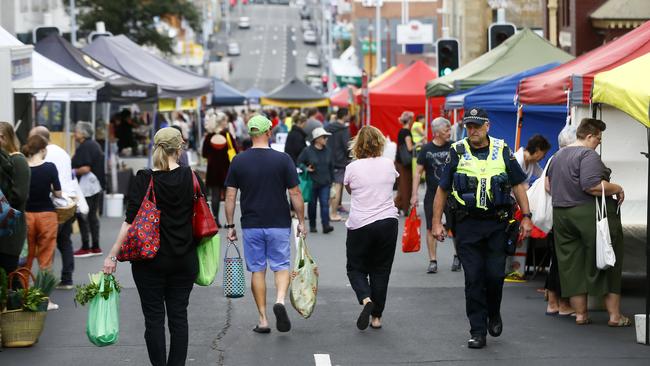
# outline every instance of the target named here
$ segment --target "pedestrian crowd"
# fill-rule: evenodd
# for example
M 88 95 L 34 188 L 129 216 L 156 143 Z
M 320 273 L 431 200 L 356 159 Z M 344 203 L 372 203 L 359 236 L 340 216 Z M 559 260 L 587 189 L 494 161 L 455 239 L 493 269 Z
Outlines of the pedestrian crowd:
M 189 337 L 187 306 L 198 268 L 195 239 L 192 234 L 193 203 L 197 196 L 193 181 L 198 179 L 201 195 L 209 192 L 212 212 L 218 226 L 227 229 L 227 241 L 242 239 L 246 269 L 252 273 L 251 288 L 258 312 L 254 333 L 271 333 L 266 303 L 266 266 L 274 273 L 276 298 L 272 307 L 278 332 L 288 332 L 292 326 L 284 304 L 290 281 L 292 216 L 298 237 L 320 232 L 327 234 L 334 230 L 332 223 L 346 219 L 346 272 L 361 309 L 355 323 L 359 329 L 381 329 L 390 277 L 398 239 L 398 217 L 412 215 L 422 202 L 425 218 L 427 253 L 426 273 L 438 273 L 437 244 L 450 236 L 454 251 L 450 270 L 464 272 L 466 311 L 470 326 L 469 348 L 484 348 L 487 334 L 498 337 L 504 328 L 500 308 L 507 267 L 521 277 L 520 267 L 505 261 L 513 246 L 523 246 L 535 231 L 548 242 L 552 257 L 545 288 L 548 297 L 547 316 L 574 316 L 576 325 L 588 325 L 587 295 L 603 297 L 609 314 L 609 327 L 628 327 L 631 321 L 620 313 L 621 274 L 623 257 L 622 232 L 619 209 L 625 198 L 623 188 L 611 181 L 611 172 L 596 154 L 606 123 L 588 118 L 565 128 L 558 138 L 561 149 L 554 154 L 543 171 L 539 164 L 552 148 L 545 136 L 533 135 L 525 146 L 514 152 L 497 136 L 489 135 L 490 117 L 480 108 L 468 109 L 460 124 L 468 137 L 452 141 L 452 123 L 440 116 L 429 123 L 407 110 L 400 116 L 394 156 L 386 157 L 387 138 L 375 126 L 360 127 L 346 109 L 340 109 L 327 120 L 315 107 L 304 111 L 267 110 L 263 113 L 236 114 L 211 111 L 206 114 L 200 152 L 207 161 L 204 183 L 183 158 L 187 141 L 182 126 L 165 127 L 155 133 L 152 156 L 153 169 L 140 170 L 130 184 L 126 202 L 126 218 L 103 264 L 104 273 L 114 273 L 121 246 L 144 198 L 151 196 L 160 212 L 160 248 L 153 260 L 133 262 L 131 267 L 145 319 L 145 338 L 152 365 L 184 365 Z M 51 269 L 55 246 L 62 254 L 61 288 L 71 288 L 75 257 L 101 255 L 98 214 L 105 185 L 103 153 L 88 122 L 77 122 L 75 129 L 76 150 L 72 157 L 50 141 L 49 131 L 41 126 L 34 128 L 21 150 L 11 125 L 0 121 L 0 141 L 3 178 L 1 188 L 12 207 L 26 214 L 0 248 L 0 264 L 8 273 L 17 268 L 20 254 L 26 239 L 28 268 L 36 258 L 40 270 Z M 552 198 L 552 230 L 545 233 L 534 227 L 527 192 L 537 178 Z M 606 269 L 596 268 L 596 211 L 605 203 L 616 264 Z M 77 202 L 78 212 L 62 221 L 58 200 Z M 74 252 L 70 238 L 74 221 L 79 221 L 82 247 Z M 165 316 L 172 341 L 167 354 L 165 343 Z M 234 222 L 238 194 L 242 212 L 239 223 Z M 351 196 L 349 208 L 343 207 L 343 189 Z M 423 179 L 425 194 L 421 203 L 418 192 Z M 307 202 L 307 221 L 303 212 Z

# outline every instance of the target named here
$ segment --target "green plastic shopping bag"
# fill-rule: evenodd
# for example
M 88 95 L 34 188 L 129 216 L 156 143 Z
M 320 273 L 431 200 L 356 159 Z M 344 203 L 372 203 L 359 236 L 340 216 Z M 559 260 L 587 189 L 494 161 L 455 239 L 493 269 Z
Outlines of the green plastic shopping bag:
M 101 280 L 98 293 L 90 302 L 86 332 L 90 342 L 97 346 L 107 346 L 117 343 L 119 338 L 119 295 L 113 275 L 104 275 Z
M 210 286 L 213 282 L 219 267 L 220 257 L 220 235 L 218 234 L 213 235 L 215 236 L 203 238 L 197 248 L 197 252 L 199 264 L 199 271 L 195 283 L 201 286 Z
M 303 201 L 306 202 L 310 202 L 312 195 L 312 189 L 313 183 L 309 172 L 305 168 L 299 175 L 299 187 L 302 193 Z
M 293 269 L 291 273 L 290 298 L 291 303 L 298 313 L 306 319 L 310 317 L 316 304 L 318 287 L 318 268 L 314 260 L 311 256 L 307 248 L 306 243 L 304 238 L 300 237 L 298 240 L 298 249 L 296 255 Z

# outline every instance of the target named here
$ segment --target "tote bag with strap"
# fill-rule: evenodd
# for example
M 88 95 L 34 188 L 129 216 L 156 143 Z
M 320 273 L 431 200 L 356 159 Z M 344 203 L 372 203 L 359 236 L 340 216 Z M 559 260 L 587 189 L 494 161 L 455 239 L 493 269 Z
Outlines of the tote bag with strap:
M 193 194 L 194 203 L 192 221 L 193 237 L 197 239 L 214 236 L 219 231 L 215 220 L 205 198 L 205 196 L 201 190 L 196 174 L 192 171 L 193 183 L 193 188 L 194 196 Z
M 121 247 L 117 257 L 118 261 L 135 261 L 149 259 L 153 259 L 156 255 L 160 247 L 160 233 L 159 229 L 160 221 L 160 210 L 157 208 L 152 176 L 138 212 L 127 232 L 127 236 Z M 148 200 L 151 193 L 152 200 Z
M 203 238 L 197 248 L 197 252 L 199 267 L 197 278 L 195 279 L 195 283 L 200 286 L 208 286 L 212 284 L 218 270 L 220 253 L 220 234 L 213 235 L 215 236 Z
M 227 149 L 227 153 L 229 161 L 232 161 L 234 157 L 235 157 L 237 153 L 233 145 L 232 141 L 230 137 L 230 133 L 226 133 L 227 145 L 228 145 Z
M 553 214 L 552 197 L 545 189 L 545 185 L 547 170 L 553 157 L 551 157 L 548 161 L 541 175 L 528 190 L 527 193 L 530 211 L 532 215 L 532 224 L 545 233 L 547 233 L 552 229 L 553 221 L 552 212 Z
M 235 242 L 229 240 L 224 257 L 223 278 L 223 286 L 224 296 L 230 298 L 238 298 L 244 296 L 245 288 L 245 280 L 243 266 L 243 261 L 239 250 Z M 236 257 L 229 257 L 228 253 L 231 246 L 235 248 L 237 255 Z
M 304 318 L 309 318 L 312 314 L 316 304 L 318 288 L 318 267 L 309 252 L 304 238 L 300 237 L 298 240 L 298 249 L 296 255 L 293 269 L 290 275 L 291 279 L 290 292 L 290 301 L 295 310 Z
M 596 265 L 598 269 L 605 270 L 615 265 L 616 261 L 615 253 L 611 244 L 611 239 L 607 216 L 605 191 L 603 182 L 601 183 L 602 193 L 600 206 L 598 202 L 598 198 L 595 198 L 596 202 Z
M 299 172 L 299 187 L 301 191 L 304 202 L 310 202 L 312 197 L 312 193 L 313 183 L 309 172 L 304 168 L 300 174 Z

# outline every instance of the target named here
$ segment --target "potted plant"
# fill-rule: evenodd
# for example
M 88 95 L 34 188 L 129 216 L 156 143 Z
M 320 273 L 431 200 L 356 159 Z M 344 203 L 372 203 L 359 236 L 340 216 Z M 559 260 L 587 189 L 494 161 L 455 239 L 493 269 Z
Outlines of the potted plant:
M 0 316 L 0 329 L 2 337 L 2 346 L 7 347 L 25 347 L 33 345 L 38 339 L 43 329 L 50 294 L 58 280 L 48 271 L 41 271 L 36 279 L 28 269 L 23 267 L 8 275 L 3 282 L 7 289 L 5 297 L 6 301 L 1 300 L 5 305 Z M 13 289 L 16 277 L 22 284 L 22 288 Z M 34 285 L 30 288 L 29 281 L 30 277 L 33 281 Z

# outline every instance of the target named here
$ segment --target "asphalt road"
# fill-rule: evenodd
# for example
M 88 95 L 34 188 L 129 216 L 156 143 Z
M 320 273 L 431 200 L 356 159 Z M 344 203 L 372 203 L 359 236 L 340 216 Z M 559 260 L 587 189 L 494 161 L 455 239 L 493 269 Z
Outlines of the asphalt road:
M 305 63 L 305 57 L 310 50 L 317 51 L 317 47 L 313 45 L 305 45 L 302 40 L 301 22 L 297 7 L 283 5 L 253 4 L 242 7 L 241 16 L 248 16 L 251 20 L 251 29 L 239 29 L 236 24 L 240 13 L 236 11 L 231 14 L 232 24 L 230 40 L 236 41 L 240 45 L 241 55 L 231 57 L 233 65 L 233 71 L 230 76 L 230 84 L 242 91 L 255 87 L 267 92 L 288 81 L 296 74 L 302 81 L 308 70 L 319 71 L 319 68 L 307 67 Z M 223 46 L 225 40 L 223 36 L 219 39 Z
M 439 274 L 425 274 L 427 259 L 424 251 L 407 254 L 397 251 L 391 279 L 383 329 L 359 331 L 354 324 L 360 309 L 348 283 L 345 271 L 345 227 L 340 221 L 332 234 L 309 234 L 308 241 L 311 251 L 320 268 L 318 303 L 312 318 L 304 320 L 292 308 L 288 309 L 293 325 L 291 332 L 262 335 L 251 332 L 257 318 L 253 299 L 249 291 L 244 298 L 229 300 L 223 297 L 221 272 L 211 287 L 195 287 L 189 305 L 190 343 L 187 365 L 342 365 L 593 365 L 650 365 L 650 348 L 636 344 L 634 328 L 617 329 L 607 327 L 605 312 L 592 312 L 593 325 L 576 327 L 571 320 L 545 316 L 543 296 L 537 289 L 543 286 L 543 276 L 527 284 L 506 284 L 502 312 L 505 325 L 501 338 L 488 338 L 488 346 L 482 350 L 467 349 L 468 325 L 464 312 L 463 273 L 449 271 L 453 253 L 449 242 L 439 245 Z M 86 308 L 73 306 L 73 291 L 55 290 L 51 298 L 62 308 L 48 313 L 45 329 L 38 344 L 28 349 L 4 349 L 0 354 L 0 366 L 148 365 L 148 360 L 143 336 L 144 326 L 138 298 L 128 264 L 120 263 L 116 275 L 125 288 L 121 295 L 121 330 L 119 344 L 101 348 L 93 346 L 85 336 Z M 624 291 L 622 309 L 627 316 L 643 312 L 644 306 L 639 284 L 627 282 Z M 101 270 L 102 256 L 76 260 L 75 283 L 87 283 L 87 273 Z M 122 220 L 103 218 L 101 227 L 102 247 L 107 251 L 117 232 Z M 60 260 L 57 253 L 55 271 L 59 272 Z M 274 293 L 268 292 L 268 302 L 273 303 Z M 74 234 L 75 247 L 79 247 L 79 236 Z M 269 274 L 266 282 L 272 287 L 272 278 Z

